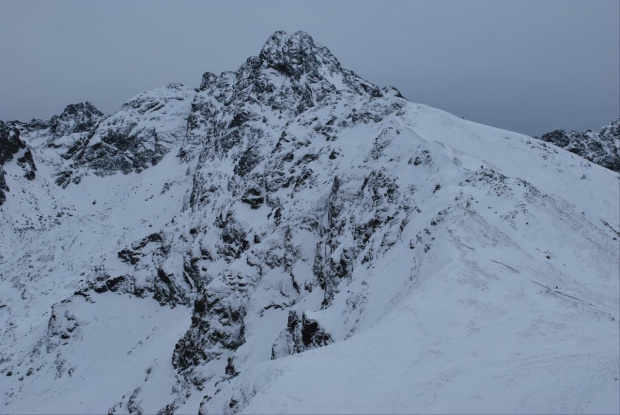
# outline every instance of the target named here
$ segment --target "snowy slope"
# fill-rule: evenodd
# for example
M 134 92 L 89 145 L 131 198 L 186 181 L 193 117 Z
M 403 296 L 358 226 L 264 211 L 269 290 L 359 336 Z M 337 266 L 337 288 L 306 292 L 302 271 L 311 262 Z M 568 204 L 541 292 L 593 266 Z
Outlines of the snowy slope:
M 134 97 L 115 114 L 105 117 L 85 105 L 58 118 L 71 127 L 61 136 L 52 122 L 10 123 L 27 145 L 3 165 L 7 187 L 0 226 L 0 390 L 6 412 L 121 413 L 414 413 L 615 413 L 619 412 L 619 175 L 569 152 L 522 135 L 470 122 L 439 110 L 405 100 L 394 88 L 380 89 L 340 66 L 328 49 L 315 43 L 306 33 L 275 32 L 257 56 L 248 59 L 236 72 L 206 73 L 196 91 L 175 84 Z M 37 177 L 26 178 L 29 164 L 16 162 L 28 150 L 32 155 Z

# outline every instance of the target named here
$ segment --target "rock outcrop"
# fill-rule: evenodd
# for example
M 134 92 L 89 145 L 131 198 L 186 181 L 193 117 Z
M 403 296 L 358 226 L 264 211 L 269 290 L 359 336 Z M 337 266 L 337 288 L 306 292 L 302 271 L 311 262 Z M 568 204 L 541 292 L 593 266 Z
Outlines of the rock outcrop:
M 620 172 L 620 118 L 602 127 L 598 133 L 593 132 L 590 130 L 583 132 L 572 131 L 568 133 L 563 130 L 557 130 L 542 135 L 539 139 L 565 149 L 590 161 L 616 172 Z
M 0 121 L 0 204 L 1 206 L 6 199 L 6 192 L 10 191 L 5 178 L 5 172 L 2 165 L 11 160 L 16 153 L 23 148 L 25 148 L 25 143 L 20 138 L 20 133 L 19 129 Z

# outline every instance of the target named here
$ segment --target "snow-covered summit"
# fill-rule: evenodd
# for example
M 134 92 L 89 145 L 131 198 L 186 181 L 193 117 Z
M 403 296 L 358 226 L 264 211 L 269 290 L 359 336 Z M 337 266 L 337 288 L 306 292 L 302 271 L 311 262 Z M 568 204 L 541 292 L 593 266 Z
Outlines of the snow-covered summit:
M 342 68 L 335 56 L 327 48 L 316 43 L 307 33 L 300 31 L 290 34 L 280 31 L 273 34 L 265 44 L 258 57 L 263 69 L 274 69 L 274 70 L 298 81 L 304 81 L 309 84 L 324 82 L 331 84 L 337 90 L 346 89 L 353 92 L 375 96 L 381 96 L 379 88 L 360 78 L 351 71 Z
M 412 413 L 417 412 L 618 413 L 619 298 L 618 263 L 620 232 L 618 174 L 531 137 L 470 122 L 437 109 L 408 101 L 394 88 L 380 89 L 341 66 L 334 56 L 304 33 L 275 32 L 260 52 L 234 71 L 205 75 L 197 90 L 173 84 L 135 96 L 112 115 L 98 119 L 90 129 L 56 137 L 43 122 L 0 124 L 0 145 L 10 137 L 13 144 L 4 164 L 7 196 L 0 209 L 0 394 L 6 412 L 153 413 Z
M 320 69 L 335 70 L 340 67 L 340 64 L 327 48 L 316 44 L 311 36 L 301 30 L 290 35 L 283 31 L 277 31 L 269 38 L 262 48 L 258 57 L 266 68 L 273 68 L 289 76 L 299 79 L 302 75 L 307 74 L 317 73 Z
M 91 103 L 87 101 L 81 103 L 68 105 L 60 115 L 52 117 L 50 121 L 50 133 L 57 137 L 63 136 L 75 133 L 80 133 L 89 131 L 105 115 L 100 111 Z
M 255 101 L 275 109 L 293 112 L 297 114 L 331 97 L 336 93 L 346 92 L 376 97 L 381 96 L 380 88 L 364 80 L 351 71 L 343 68 L 327 48 L 318 44 L 307 34 L 302 31 L 290 34 L 280 31 L 273 34 L 264 45 L 258 56 L 251 57 L 233 74 L 226 72 L 219 77 L 211 73 L 206 73 L 199 89 L 211 91 L 215 85 L 219 89 L 225 86 L 230 90 L 225 94 L 227 103 L 234 101 L 238 104 L 244 100 Z

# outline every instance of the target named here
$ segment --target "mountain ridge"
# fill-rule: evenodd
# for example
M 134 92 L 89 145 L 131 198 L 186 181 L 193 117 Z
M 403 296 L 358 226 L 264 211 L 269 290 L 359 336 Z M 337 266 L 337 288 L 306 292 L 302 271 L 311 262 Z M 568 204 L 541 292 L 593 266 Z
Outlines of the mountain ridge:
M 620 117 L 602 127 L 598 133 L 594 133 L 590 130 L 583 132 L 572 131 L 569 133 L 563 130 L 557 130 L 544 134 L 539 138 L 543 141 L 548 142 L 565 149 L 586 159 L 616 172 L 620 172 Z
M 0 350 L 0 388 L 8 411 L 172 413 L 348 412 L 444 412 L 453 410 L 516 412 L 612 412 L 618 408 L 618 282 L 614 275 L 619 251 L 618 174 L 530 137 L 466 121 L 445 112 L 405 100 L 396 89 L 380 89 L 340 66 L 328 49 L 316 44 L 306 33 L 275 32 L 256 57 L 249 58 L 236 72 L 206 73 L 196 90 L 173 84 L 135 96 L 116 113 L 105 117 L 83 104 L 84 123 L 68 122 L 60 137 L 43 128 L 24 128 L 19 137 L 27 142 L 37 173 L 30 181 L 18 163 L 4 163 L 10 195 L 2 206 L 0 261 L 0 310 L 4 343 Z M 10 156 L 24 157 L 27 150 L 18 144 Z

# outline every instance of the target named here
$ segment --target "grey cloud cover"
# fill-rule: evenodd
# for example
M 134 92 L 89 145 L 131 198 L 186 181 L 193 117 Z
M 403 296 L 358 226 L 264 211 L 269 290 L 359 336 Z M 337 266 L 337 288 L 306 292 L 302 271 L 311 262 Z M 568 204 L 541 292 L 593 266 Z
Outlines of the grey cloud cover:
M 309 32 L 318 42 L 330 48 L 343 65 L 379 86 L 394 85 L 410 100 L 434 106 L 475 121 L 536 136 L 554 129 L 596 129 L 620 115 L 619 1 L 611 0 L 583 1 L 503 1 L 489 0 L 459 1 L 260 1 L 202 2 L 118 1 L 96 2 L 70 1 L 0 1 L 0 116 L 1 120 L 47 118 L 60 113 L 67 104 L 89 100 L 105 113 L 111 113 L 136 94 L 174 81 L 197 87 L 204 71 L 235 70 L 247 57 L 257 54 L 265 40 L 276 30 Z

